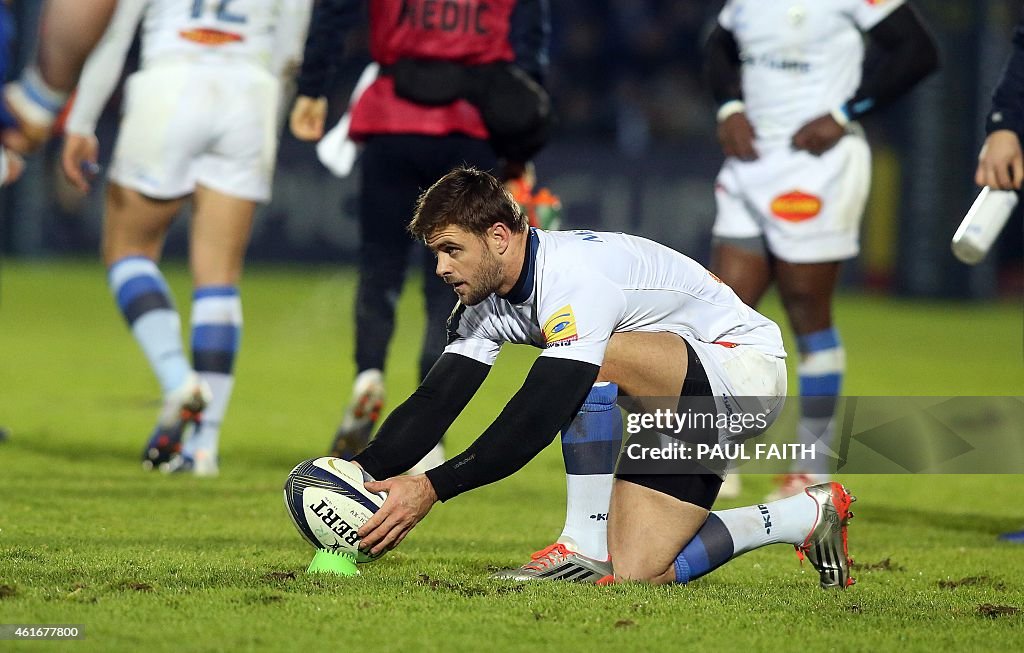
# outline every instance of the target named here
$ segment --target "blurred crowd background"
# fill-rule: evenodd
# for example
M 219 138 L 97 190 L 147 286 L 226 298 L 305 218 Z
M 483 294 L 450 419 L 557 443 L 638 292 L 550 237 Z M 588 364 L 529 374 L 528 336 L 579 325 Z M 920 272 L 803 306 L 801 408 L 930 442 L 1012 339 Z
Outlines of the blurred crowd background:
M 722 158 L 715 136 L 714 107 L 702 78 L 702 42 L 722 3 L 715 0 L 553 0 L 550 88 L 561 121 L 555 139 L 536 160 L 540 181 L 563 198 L 565 227 L 629 231 L 659 240 L 707 263 L 714 210 L 713 181 Z M 846 267 L 845 285 L 912 296 L 989 298 L 999 294 L 1020 296 L 1024 289 L 1024 231 L 1020 215 L 1011 220 L 996 250 L 982 265 L 968 269 L 950 254 L 949 239 L 977 193 L 972 178 L 991 90 L 1010 50 L 1010 39 L 1020 4 L 1018 0 L 913 0 L 938 35 L 944 68 L 903 101 L 865 121 L 874 152 L 874 181 L 865 223 L 862 258 Z M 355 213 L 356 177 L 334 179 L 317 161 L 312 147 L 284 136 L 273 201 L 260 214 L 249 259 L 347 263 L 353 261 L 358 241 Z M 94 255 L 98 247 L 103 184 L 84 198 L 64 184 L 56 167 L 59 139 L 42 155 L 34 158 L 24 179 L 3 194 L 0 251 L 6 256 Z M 340 114 L 357 76 L 368 60 L 365 33 L 356 32 L 346 40 L 347 62 L 337 76 L 331 103 L 333 115 Z M 104 161 L 113 147 L 120 95 L 114 96 L 99 131 Z M 16 12 L 24 34 L 33 34 L 37 2 L 21 2 Z M 182 219 L 169 240 L 169 256 L 184 254 L 186 225 Z M 18 44 L 21 59 L 34 45 L 28 39 Z

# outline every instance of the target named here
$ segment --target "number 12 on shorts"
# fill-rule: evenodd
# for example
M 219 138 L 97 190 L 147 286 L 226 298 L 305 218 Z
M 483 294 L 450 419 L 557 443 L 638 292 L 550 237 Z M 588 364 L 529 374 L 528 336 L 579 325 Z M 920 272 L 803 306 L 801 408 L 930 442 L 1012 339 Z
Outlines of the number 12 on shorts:
M 242 24 L 247 22 L 247 18 L 243 15 L 230 13 L 229 6 L 235 0 L 219 0 L 216 4 L 216 18 L 220 21 L 229 23 Z M 193 0 L 191 16 L 192 19 L 199 19 L 203 14 L 207 4 L 213 4 L 206 0 Z

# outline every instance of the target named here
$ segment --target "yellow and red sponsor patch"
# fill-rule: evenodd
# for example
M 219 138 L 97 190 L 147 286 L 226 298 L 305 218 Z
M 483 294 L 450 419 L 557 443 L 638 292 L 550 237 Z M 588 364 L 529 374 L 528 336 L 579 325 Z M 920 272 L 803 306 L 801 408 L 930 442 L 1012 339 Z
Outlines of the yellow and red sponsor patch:
M 799 222 L 813 218 L 821 212 L 823 201 L 817 196 L 799 190 L 795 190 L 774 198 L 770 207 L 772 214 L 783 220 L 794 222 Z
M 568 344 L 578 339 L 578 332 L 575 318 L 570 304 L 559 309 L 549 318 L 545 322 L 542 327 L 546 347 L 560 346 Z
M 244 41 L 244 36 L 240 34 L 209 28 L 196 28 L 187 30 L 181 30 L 178 35 L 184 39 L 201 45 L 210 46 L 217 46 L 240 42 Z

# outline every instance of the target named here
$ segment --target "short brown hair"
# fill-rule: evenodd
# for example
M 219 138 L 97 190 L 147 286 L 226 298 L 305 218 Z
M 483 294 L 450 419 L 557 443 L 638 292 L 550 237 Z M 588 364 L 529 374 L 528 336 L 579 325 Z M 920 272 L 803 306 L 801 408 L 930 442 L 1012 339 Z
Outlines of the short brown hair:
M 413 219 L 408 226 L 408 231 L 415 237 L 423 240 L 440 229 L 450 226 L 456 226 L 482 237 L 492 225 L 501 222 L 515 232 L 524 232 L 528 226 L 528 222 L 517 204 L 499 181 L 491 174 L 472 168 L 460 167 L 454 169 L 436 182 L 418 198 Z

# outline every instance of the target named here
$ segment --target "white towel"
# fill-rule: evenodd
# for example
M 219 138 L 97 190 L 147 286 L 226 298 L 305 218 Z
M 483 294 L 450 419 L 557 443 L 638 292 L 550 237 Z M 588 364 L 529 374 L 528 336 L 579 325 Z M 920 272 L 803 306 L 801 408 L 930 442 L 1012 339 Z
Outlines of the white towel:
M 344 178 L 350 174 L 358 154 L 358 147 L 349 137 L 349 131 L 351 120 L 351 110 L 363 93 L 378 77 L 380 68 L 377 63 L 371 63 L 362 72 L 350 98 L 348 108 L 337 125 L 324 135 L 317 145 L 317 152 L 320 162 L 334 175 L 340 178 Z

